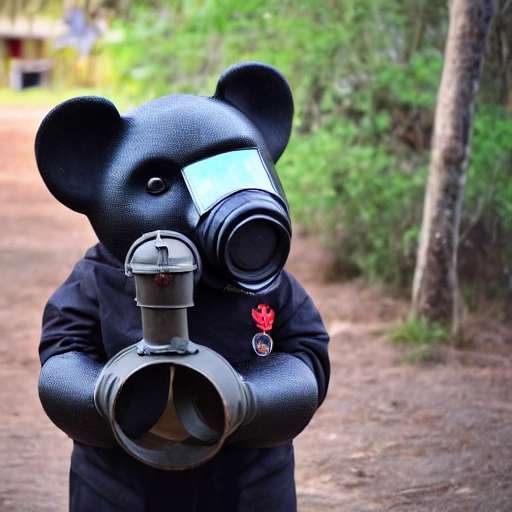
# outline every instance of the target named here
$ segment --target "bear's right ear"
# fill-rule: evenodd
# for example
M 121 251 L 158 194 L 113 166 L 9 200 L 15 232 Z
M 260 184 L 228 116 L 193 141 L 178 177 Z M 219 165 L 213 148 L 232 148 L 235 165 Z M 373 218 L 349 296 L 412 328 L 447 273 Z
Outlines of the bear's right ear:
M 35 141 L 35 152 L 37 164 L 42 177 L 49 190 L 61 203 L 75 211 L 87 214 L 88 210 L 94 207 L 94 196 L 101 182 L 102 174 L 110 159 L 121 131 L 122 119 L 116 107 L 106 99 L 98 97 L 78 97 L 62 103 L 49 112 L 43 121 L 37 133 Z

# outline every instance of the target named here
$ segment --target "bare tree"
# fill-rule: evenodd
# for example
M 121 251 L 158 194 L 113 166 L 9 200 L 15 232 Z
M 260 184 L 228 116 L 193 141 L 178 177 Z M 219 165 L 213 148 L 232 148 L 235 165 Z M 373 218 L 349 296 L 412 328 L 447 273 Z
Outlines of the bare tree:
M 455 331 L 459 322 L 458 307 L 457 255 L 461 205 L 464 193 L 471 140 L 474 104 L 485 54 L 486 43 L 492 12 L 493 0 L 452 0 L 450 7 L 450 22 L 445 51 L 443 71 L 437 99 L 430 167 L 426 191 L 419 250 L 413 284 L 412 315 L 444 324 Z

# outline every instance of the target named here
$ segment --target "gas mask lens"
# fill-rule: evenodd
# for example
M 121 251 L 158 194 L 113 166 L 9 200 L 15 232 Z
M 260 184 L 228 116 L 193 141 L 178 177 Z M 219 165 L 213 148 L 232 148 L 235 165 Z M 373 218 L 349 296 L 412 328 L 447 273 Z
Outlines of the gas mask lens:
M 256 148 L 238 150 L 220 154 L 194 163 L 184 168 L 182 172 L 196 207 L 201 215 L 209 210 L 222 199 L 240 190 L 252 189 L 266 191 L 272 194 L 278 194 Z
M 243 289 L 250 291 L 257 291 L 272 282 L 286 262 L 290 248 L 291 226 L 286 201 L 279 182 L 267 169 L 257 149 L 252 148 L 228 152 L 196 162 L 184 168 L 182 172 L 196 207 L 201 217 L 196 232 L 198 243 L 207 260 L 227 279 Z

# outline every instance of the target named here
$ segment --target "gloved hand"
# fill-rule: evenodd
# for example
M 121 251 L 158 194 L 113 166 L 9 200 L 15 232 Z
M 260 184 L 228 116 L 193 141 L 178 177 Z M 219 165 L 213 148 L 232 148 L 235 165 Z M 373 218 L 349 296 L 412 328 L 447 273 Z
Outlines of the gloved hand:
M 50 357 L 42 367 L 39 378 L 39 394 L 41 402 L 45 411 L 54 424 L 74 440 L 89 445 L 110 448 L 117 446 L 111 427 L 100 414 L 95 406 L 94 395 L 95 385 L 104 366 L 89 355 L 82 352 L 72 351 Z

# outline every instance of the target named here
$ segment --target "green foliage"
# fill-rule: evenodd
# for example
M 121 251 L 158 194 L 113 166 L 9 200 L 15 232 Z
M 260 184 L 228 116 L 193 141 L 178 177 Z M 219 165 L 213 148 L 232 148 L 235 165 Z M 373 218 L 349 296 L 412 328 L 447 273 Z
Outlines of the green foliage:
M 306 138 L 297 135 L 291 142 L 278 167 L 295 216 L 303 225 L 314 227 L 322 224 L 329 234 L 340 259 L 354 262 L 368 279 L 404 284 L 413 267 L 415 242 L 421 214 L 421 200 L 423 195 L 426 166 L 410 172 L 401 169 L 399 159 L 388 151 L 384 144 L 373 144 L 360 140 L 360 133 L 355 124 L 347 123 L 317 130 Z
M 422 317 L 410 319 L 403 323 L 392 328 L 390 334 L 392 342 L 403 346 L 404 353 L 400 361 L 405 364 L 420 364 L 435 363 L 441 360 L 439 345 L 448 340 L 449 336 L 448 332 L 444 326 L 438 323 L 431 322 Z
M 449 336 L 445 327 L 441 324 L 435 322 L 431 322 L 422 317 L 410 319 L 400 325 L 393 327 L 391 331 L 391 340 L 395 343 L 401 343 L 407 345 L 415 345 L 436 344 L 447 340 Z
M 276 2 L 268 0 L 141 0 L 133 2 L 129 21 L 118 19 L 102 49 L 109 63 L 110 77 L 124 97 L 124 108 L 158 96 L 179 92 L 212 95 L 219 74 L 229 65 L 240 60 L 258 60 L 278 67 L 291 83 L 296 105 L 294 128 L 289 147 L 277 165 L 296 221 L 326 235 L 339 261 L 346 261 L 367 279 L 383 281 L 400 286 L 410 286 L 420 225 L 436 96 L 441 73 L 448 18 L 446 0 L 324 0 L 304 0 Z M 476 116 L 473 150 L 463 217 L 470 226 L 476 214 L 489 226 L 499 225 L 502 231 L 512 233 L 512 182 L 509 178 L 512 140 L 510 119 L 499 109 L 481 105 Z
M 476 112 L 473 129 L 472 151 L 468 173 L 468 181 L 464 206 L 467 213 L 471 212 L 483 220 L 491 232 L 493 223 L 498 221 L 502 230 L 510 234 L 512 233 L 512 115 L 503 108 L 495 105 L 480 105 Z
M 510 277 L 512 269 L 512 245 L 510 241 L 512 237 L 512 114 L 500 106 L 480 103 L 476 110 L 471 154 L 461 220 L 461 242 L 458 255 L 461 290 L 467 307 L 475 311 L 489 299 L 501 299 L 510 300 Z

